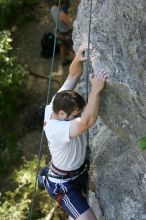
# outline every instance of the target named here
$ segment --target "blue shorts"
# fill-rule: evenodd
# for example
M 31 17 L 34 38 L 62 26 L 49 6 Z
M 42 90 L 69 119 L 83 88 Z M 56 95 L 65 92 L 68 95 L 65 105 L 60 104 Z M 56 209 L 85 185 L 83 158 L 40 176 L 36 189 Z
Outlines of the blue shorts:
M 50 196 L 59 202 L 59 203 L 70 216 L 74 219 L 78 218 L 79 216 L 90 208 L 85 198 L 85 197 L 82 196 L 82 192 L 86 194 L 87 188 L 88 176 L 87 172 L 84 172 L 84 173 L 76 178 L 77 179 L 66 181 L 68 182 L 60 183 L 55 183 L 49 180 L 48 177 L 46 177 L 45 182 L 45 187 L 47 190 Z

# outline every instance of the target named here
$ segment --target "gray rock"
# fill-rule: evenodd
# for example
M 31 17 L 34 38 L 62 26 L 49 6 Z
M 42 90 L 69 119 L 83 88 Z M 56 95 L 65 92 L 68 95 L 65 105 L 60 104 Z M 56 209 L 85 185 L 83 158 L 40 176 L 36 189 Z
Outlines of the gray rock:
M 142 152 L 138 148 L 138 140 L 146 135 L 146 1 L 142 0 L 92 0 L 93 4 L 92 13 L 91 36 L 90 63 L 89 69 L 95 71 L 104 67 L 108 72 L 108 79 L 105 89 L 101 94 L 100 116 L 93 128 L 90 131 L 91 169 L 90 168 L 92 191 L 94 190 L 102 215 L 105 220 L 146 220 L 146 164 Z M 79 5 L 77 17 L 74 23 L 74 28 L 73 37 L 75 50 L 84 42 L 88 42 L 89 16 L 90 1 L 86 0 L 82 0 Z M 86 97 L 87 79 L 87 73 L 86 68 L 85 64 L 84 69 L 85 73 L 77 90 Z M 88 82 L 89 90 L 90 86 Z

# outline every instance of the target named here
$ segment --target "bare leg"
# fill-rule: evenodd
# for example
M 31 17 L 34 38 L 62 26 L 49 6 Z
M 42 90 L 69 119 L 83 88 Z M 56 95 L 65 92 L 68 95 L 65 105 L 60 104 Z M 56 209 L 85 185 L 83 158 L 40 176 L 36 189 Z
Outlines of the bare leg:
M 97 219 L 93 212 L 91 208 L 89 208 L 89 209 L 79 216 L 76 220 L 97 220 Z

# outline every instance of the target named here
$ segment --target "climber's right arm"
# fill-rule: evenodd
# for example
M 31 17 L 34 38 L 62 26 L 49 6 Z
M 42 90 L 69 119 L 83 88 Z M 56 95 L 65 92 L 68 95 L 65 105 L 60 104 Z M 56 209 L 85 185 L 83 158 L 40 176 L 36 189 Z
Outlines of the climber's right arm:
M 90 77 L 91 87 L 91 91 L 88 100 L 88 102 L 83 113 L 82 112 L 82 116 L 71 121 L 70 130 L 70 137 L 72 138 L 77 136 L 83 133 L 84 132 L 93 125 L 96 121 L 98 116 L 99 110 L 100 93 L 103 89 L 106 81 L 107 76 L 105 71 L 100 71 L 96 74 L 91 74 Z
M 69 73 L 66 80 L 65 81 L 63 85 L 64 86 L 68 89 L 71 90 L 73 90 L 76 86 L 79 81 L 81 76 L 83 73 L 82 68 L 83 70 L 83 62 L 87 60 L 87 56 L 86 58 L 84 55 L 85 50 L 87 50 L 87 45 L 83 44 L 78 50 L 69 68 Z

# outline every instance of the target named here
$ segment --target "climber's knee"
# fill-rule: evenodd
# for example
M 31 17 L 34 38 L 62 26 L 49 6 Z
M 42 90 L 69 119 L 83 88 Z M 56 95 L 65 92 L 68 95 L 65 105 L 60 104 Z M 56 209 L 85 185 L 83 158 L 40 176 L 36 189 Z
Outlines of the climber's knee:
M 91 208 L 90 208 L 87 210 L 79 216 L 76 220 L 97 220 L 97 219 Z

